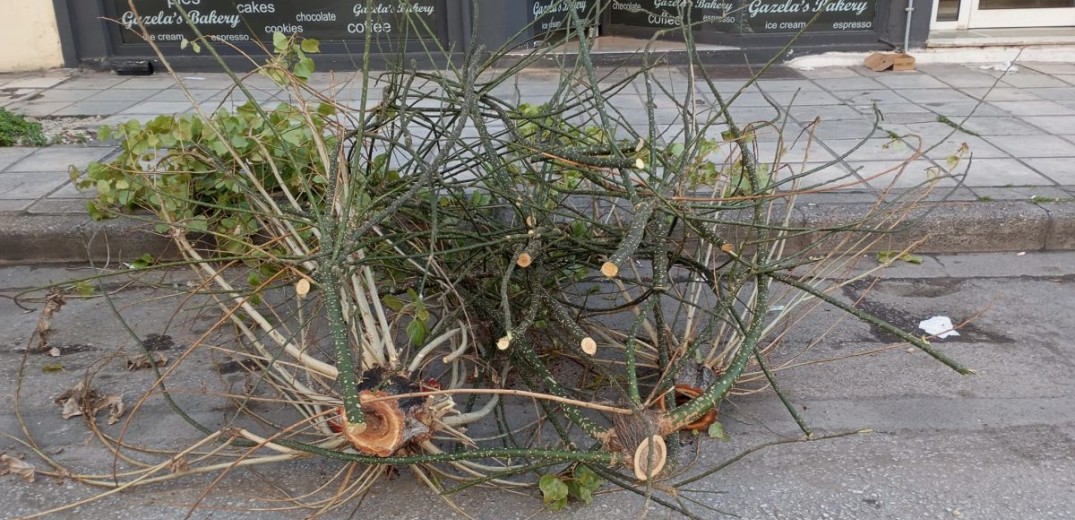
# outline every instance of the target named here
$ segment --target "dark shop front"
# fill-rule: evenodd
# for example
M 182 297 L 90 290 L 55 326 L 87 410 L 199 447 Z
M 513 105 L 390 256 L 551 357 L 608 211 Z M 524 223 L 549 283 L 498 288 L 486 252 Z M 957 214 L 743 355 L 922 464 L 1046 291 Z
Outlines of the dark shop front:
M 355 69 L 368 41 L 375 64 L 394 59 L 419 60 L 479 43 L 489 49 L 533 46 L 560 35 L 571 25 L 599 38 L 684 40 L 683 26 L 690 25 L 692 39 L 720 51 L 706 52 L 706 59 L 716 62 L 765 62 L 795 40 L 782 58 L 820 52 L 891 49 L 902 45 L 908 26 L 911 46 L 924 42 L 928 31 L 929 5 L 907 25 L 906 0 L 574 0 L 241 0 L 135 0 L 133 10 L 129 0 L 55 0 L 66 65 L 108 70 L 140 63 L 161 68 L 154 46 L 180 70 L 212 70 L 217 66 L 200 45 L 197 33 L 189 27 L 182 10 L 232 66 L 249 67 L 251 55 L 258 62 L 262 46 L 270 48 L 274 32 L 321 40 L 321 70 Z M 149 43 L 141 33 L 140 26 L 149 33 Z

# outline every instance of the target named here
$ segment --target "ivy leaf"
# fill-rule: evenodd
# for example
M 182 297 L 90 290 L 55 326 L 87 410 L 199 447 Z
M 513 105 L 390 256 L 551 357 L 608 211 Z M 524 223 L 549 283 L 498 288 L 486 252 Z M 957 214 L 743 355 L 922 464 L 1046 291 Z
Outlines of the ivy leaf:
M 281 32 L 274 32 L 273 39 L 274 51 L 279 54 L 285 53 L 288 49 L 289 45 L 289 41 L 288 37 Z
M 320 53 L 319 40 L 310 38 L 305 38 L 301 43 L 300 47 L 303 52 L 310 53 Z
M 193 218 L 187 223 L 187 229 L 191 231 L 198 232 L 206 232 L 208 229 L 208 222 L 206 218 L 202 216 Z
M 566 506 L 569 493 L 569 487 L 557 475 L 551 474 L 547 474 L 542 476 L 539 482 L 539 488 L 543 495 L 543 501 L 546 507 L 551 511 L 560 511 Z
M 296 62 L 293 71 L 296 76 L 305 80 L 308 80 L 313 74 L 315 66 L 313 60 L 307 57 L 303 57 Z
M 599 476 L 588 467 L 584 465 L 579 465 L 574 472 L 574 478 L 579 482 L 580 486 L 586 487 L 591 489 L 595 489 L 600 486 L 601 480 Z

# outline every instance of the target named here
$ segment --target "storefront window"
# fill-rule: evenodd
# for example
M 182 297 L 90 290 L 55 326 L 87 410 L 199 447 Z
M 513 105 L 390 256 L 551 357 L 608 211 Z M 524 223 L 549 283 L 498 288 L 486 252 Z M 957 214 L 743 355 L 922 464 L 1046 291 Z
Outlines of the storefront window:
M 124 43 L 143 43 L 141 38 L 136 32 L 140 21 L 157 42 L 177 43 L 194 37 L 175 4 L 180 4 L 204 34 L 218 41 L 237 43 L 253 41 L 271 42 L 273 33 L 278 32 L 325 40 L 362 40 L 368 34 L 379 40 L 384 40 L 428 36 L 442 14 L 436 0 L 411 0 L 406 2 L 386 0 L 372 2 L 329 0 L 141 0 L 135 3 L 136 11 L 131 9 L 127 0 L 111 0 L 123 29 L 121 38 Z
M 794 33 L 804 29 L 811 31 L 853 31 L 872 30 L 876 11 L 875 0 L 692 0 L 612 0 L 610 4 L 610 19 L 612 24 L 642 27 L 667 28 L 681 26 L 688 14 L 697 31 L 737 33 Z

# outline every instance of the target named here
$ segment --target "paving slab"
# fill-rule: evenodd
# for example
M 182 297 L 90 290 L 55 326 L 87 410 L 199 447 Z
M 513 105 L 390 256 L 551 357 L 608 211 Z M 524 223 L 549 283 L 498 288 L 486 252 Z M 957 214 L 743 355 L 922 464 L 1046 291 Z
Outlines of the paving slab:
M 974 158 L 968 165 L 969 172 L 964 182 L 970 187 L 987 187 L 1003 185 L 1024 186 L 1054 186 L 1055 184 L 1052 180 L 1040 174 L 1025 164 L 1015 159 L 1001 158 Z
M 1042 185 L 1038 186 L 975 187 L 974 192 L 978 195 L 980 200 L 986 201 L 991 200 L 1001 200 L 1031 202 L 1040 197 L 1052 199 L 1064 199 L 1071 198 L 1073 194 L 1062 186 L 1047 186 Z
M 1026 158 L 1057 157 L 1064 157 L 1075 158 L 1075 144 L 1057 136 L 1044 135 L 1042 136 L 992 136 L 986 138 L 990 143 L 1015 157 Z
M 1061 87 L 1068 86 L 1066 83 L 1049 75 L 1030 71 L 1024 71 L 1022 70 L 1014 74 L 1009 74 L 1002 79 L 1002 82 L 1010 86 L 1022 88 L 1047 87 Z
M 977 100 L 956 90 L 948 88 L 900 88 L 895 90 L 900 95 L 908 101 L 919 104 L 946 103 L 973 102 Z
M 907 100 L 895 90 L 881 88 L 879 89 L 861 89 L 835 90 L 831 91 L 832 95 L 847 104 L 856 105 L 873 105 L 875 104 L 885 106 L 891 104 L 898 104 L 907 103 Z
M 117 113 L 130 107 L 138 102 L 134 100 L 122 101 L 104 101 L 84 100 L 69 105 L 52 113 L 52 115 L 59 116 L 105 116 Z
M 10 147 L 8 148 L 0 148 L 0 171 L 4 171 L 13 164 L 39 149 L 28 147 Z
M 969 131 L 984 136 L 1027 135 L 1041 135 L 1043 129 L 1050 133 L 1055 133 L 1039 125 L 1034 125 L 1030 118 L 1016 119 L 1009 117 L 972 116 L 958 121 L 959 125 Z M 1075 123 L 1070 125 L 1073 133 L 1075 133 Z M 1060 117 L 1059 119 L 1069 119 Z
M 1061 185 L 1075 185 L 1075 159 L 1069 158 L 1026 158 L 1023 162 L 1040 173 Z
M 1075 135 L 1075 117 L 1056 115 L 1025 117 L 1021 120 L 1038 128 L 1049 134 L 1058 135 Z
M 98 91 L 97 94 L 87 99 L 87 101 L 94 102 L 136 101 L 137 103 L 163 91 L 159 89 L 110 89 Z
M 68 101 L 48 102 L 39 102 L 35 101 L 25 102 L 20 101 L 7 105 L 11 110 L 22 115 L 34 117 L 44 117 L 51 116 L 57 112 L 71 105 L 73 103 Z
M 890 88 L 899 89 L 943 89 L 950 88 L 946 84 L 935 78 L 929 75 L 913 71 L 908 72 L 900 72 L 895 74 L 889 73 L 874 73 L 870 75 L 876 81 Z
M 1013 115 L 1022 116 L 1046 116 L 1075 115 L 1075 109 L 1063 105 L 1054 101 L 997 101 L 989 103 L 993 106 Z
M 69 180 L 69 176 L 60 172 L 2 172 L 0 176 L 0 199 L 36 199 L 43 197 L 56 190 Z
M 977 101 L 970 102 L 953 102 L 925 103 L 922 106 L 937 114 L 951 118 L 965 116 L 979 115 L 980 116 L 1004 116 L 1009 114 L 1006 111 L 989 103 Z
M 892 189 L 906 189 L 924 186 L 932 182 L 939 190 L 946 190 L 954 187 L 958 184 L 957 180 L 948 176 L 943 169 L 933 162 L 926 159 L 917 159 L 899 163 L 891 161 L 847 161 L 848 167 L 857 173 L 871 187 L 876 190 Z
M 36 149 L 34 151 L 8 167 L 5 171 L 12 172 L 43 172 L 48 173 L 67 172 L 72 165 L 82 168 L 91 162 L 100 160 L 113 152 L 114 147 L 90 146 L 54 146 Z
M 977 100 L 994 101 L 1040 101 L 1044 99 L 1026 89 L 1003 86 L 999 87 L 979 88 L 962 88 L 960 90 L 969 96 Z
M 4 85 L 4 88 L 13 89 L 43 89 L 57 86 L 70 78 L 65 74 L 47 74 L 45 75 L 34 75 L 13 80 Z

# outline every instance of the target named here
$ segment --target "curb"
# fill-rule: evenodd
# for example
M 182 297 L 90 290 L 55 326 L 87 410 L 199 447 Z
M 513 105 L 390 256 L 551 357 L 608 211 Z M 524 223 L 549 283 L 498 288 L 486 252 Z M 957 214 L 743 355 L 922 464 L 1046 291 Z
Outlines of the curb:
M 1075 202 L 1036 203 L 1025 201 L 947 201 L 921 203 L 901 226 L 879 241 L 872 250 L 901 250 L 918 241 L 923 242 L 913 249 L 920 253 L 950 253 L 1075 250 Z M 33 264 L 126 262 L 148 253 L 160 259 L 176 259 L 179 255 L 169 238 L 154 232 L 152 224 L 130 217 L 121 217 L 104 221 L 93 221 L 83 214 L 51 215 L 0 213 L 0 264 Z M 801 204 L 796 207 L 795 227 L 831 229 L 861 222 L 869 213 L 874 204 L 857 202 L 841 203 L 838 194 L 819 204 Z M 810 247 L 823 251 L 831 239 L 823 230 L 788 240 L 788 252 L 801 251 Z
M 71 214 L 65 215 L 31 215 L 15 213 L 0 213 L 0 264 L 17 264 L 93 263 L 99 264 L 130 261 L 146 253 L 163 258 L 177 258 L 177 253 L 169 238 L 154 232 L 151 224 L 128 217 L 121 217 L 104 221 L 93 221 L 86 215 Z

